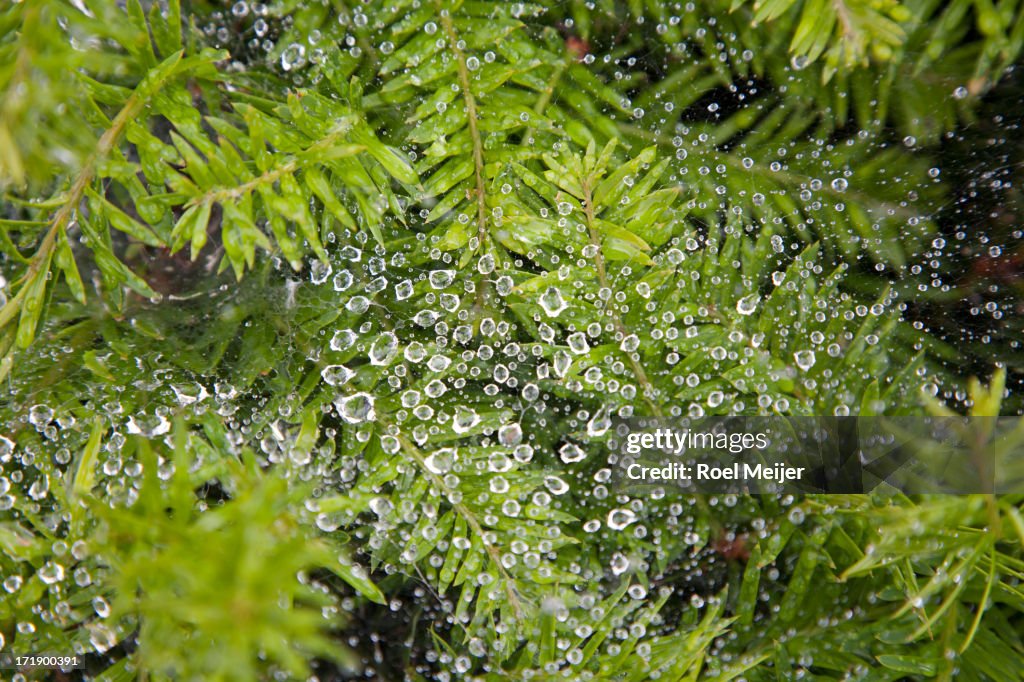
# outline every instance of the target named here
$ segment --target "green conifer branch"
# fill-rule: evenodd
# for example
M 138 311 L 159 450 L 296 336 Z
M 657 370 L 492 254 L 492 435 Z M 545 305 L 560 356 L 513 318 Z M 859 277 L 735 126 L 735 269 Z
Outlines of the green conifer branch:
M 522 604 L 515 588 L 516 582 L 503 566 L 498 548 L 484 540 L 485 532 L 478 519 L 471 509 L 461 502 L 450 501 L 453 507 L 466 522 L 477 537 L 481 539 L 491 562 L 502 577 L 506 594 L 518 620 L 523 622 L 525 615 Z M 414 461 L 423 473 L 439 491 L 450 491 L 444 481 L 430 470 L 418 448 L 404 437 L 398 437 L 403 451 L 408 457 Z
M 179 52 L 169 58 L 138 86 L 97 142 L 95 150 L 84 163 L 51 220 L 50 225 L 21 279 L 22 285 L 17 294 L 8 301 L 0 311 L 0 331 L 13 320 L 15 315 L 22 314 L 22 320 L 19 324 L 18 342 L 21 347 L 27 347 L 33 338 L 36 324 L 41 314 L 42 286 L 33 284 L 40 278 L 45 279 L 59 238 L 64 235 L 74 215 L 78 210 L 87 189 L 95 178 L 97 164 L 108 156 L 118 143 L 127 124 L 136 118 L 151 96 L 157 92 L 175 73 L 184 53 Z M 34 293 L 35 299 L 26 314 L 22 311 L 28 293 Z
M 943 279 L 951 251 L 933 245 L 926 218 L 950 181 L 936 174 L 935 131 L 952 129 L 1019 48 L 1019 4 L 961 4 L 962 21 L 937 4 L 904 22 L 897 3 L 697 0 L 691 13 L 659 0 L 532 5 L 484 2 L 239 5 L 228 15 L 199 4 L 186 22 L 189 48 L 230 45 L 232 62 L 196 58 L 126 116 L 125 105 L 182 37 L 177 4 L 95 1 L 87 9 L 48 2 L 67 14 L 53 40 L 34 29 L 41 75 L 54 63 L 91 76 L 30 79 L 33 108 L 85 101 L 67 119 L 106 130 L 87 155 L 63 127 L 2 121 L 18 138 L 17 159 L 59 159 L 25 173 L 31 187 L 9 188 L 0 217 L 3 275 L 16 286 L 8 305 L 48 295 L 47 332 L 5 360 L 7 399 L 0 402 L 0 646 L 90 651 L 88 675 L 253 679 L 333 674 L 329 664 L 363 666 L 367 677 L 671 680 L 905 678 L 1015 679 L 1024 651 L 1014 628 L 1024 608 L 1021 495 L 688 495 L 670 487 L 645 497 L 617 484 L 620 425 L 641 410 L 670 419 L 708 415 L 948 415 L 952 405 L 990 416 L 1011 410 L 1002 373 L 986 388 L 954 378 L 929 331 L 910 326 L 915 281 L 902 268 L 922 240 Z M 0 11 L 0 81 L 20 48 L 20 8 Z M 71 188 L 44 203 L 34 182 Z M 14 313 L 5 309 L 4 345 L 14 344 Z M 221 247 L 237 278 L 214 273 Z M 85 36 L 86 50 L 65 51 L 68 34 Z M 124 71 L 101 79 L 108 57 Z M 493 272 L 481 272 L 479 256 L 495 256 Z M 357 395 L 374 408 L 347 410 Z M 893 81 L 913 94 L 893 100 Z
M 603 255 L 601 238 L 596 225 L 593 191 L 591 187 L 591 177 L 581 178 L 582 197 L 590 243 L 595 252 L 594 257 L 594 264 L 601 289 L 610 291 Z M 663 416 L 660 408 L 655 401 L 658 392 L 651 383 L 643 367 L 633 354 L 629 352 L 628 357 L 634 373 L 642 389 L 644 399 L 653 414 L 659 417 Z M 614 325 L 620 336 L 624 338 L 629 335 L 629 330 L 625 327 L 613 302 L 609 299 L 607 303 Z
M 447 10 L 439 0 L 436 6 L 457 63 L 459 83 L 466 110 L 466 116 L 472 147 L 477 214 L 479 249 L 486 250 L 488 233 L 487 224 L 486 191 L 484 176 L 484 161 L 482 140 L 478 128 L 477 106 L 472 90 L 466 58 L 459 45 L 459 38 Z

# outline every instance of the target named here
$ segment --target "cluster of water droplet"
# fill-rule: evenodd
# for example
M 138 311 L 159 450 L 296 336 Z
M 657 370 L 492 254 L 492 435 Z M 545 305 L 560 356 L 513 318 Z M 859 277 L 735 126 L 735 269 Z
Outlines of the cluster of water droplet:
M 822 410 L 846 415 L 857 408 L 854 388 L 873 379 L 869 363 L 834 371 L 847 352 L 880 343 L 878 333 L 856 334 L 902 311 L 895 294 L 869 306 L 843 294 L 814 298 L 782 327 L 767 329 L 761 322 L 784 297 L 798 297 L 830 274 L 825 260 L 791 265 L 801 243 L 787 237 L 787 218 L 776 208 L 794 205 L 800 230 L 827 234 L 829 211 L 842 215 L 858 183 L 854 169 L 826 164 L 827 154 L 858 140 L 779 146 L 769 158 L 725 157 L 705 128 L 676 123 L 672 104 L 636 106 L 626 97 L 620 104 L 638 126 L 668 130 L 672 184 L 705 188 L 686 195 L 685 210 L 739 217 L 772 233 L 765 252 L 771 264 L 763 278 L 732 279 L 703 266 L 724 246 L 714 235 L 691 229 L 655 250 L 652 267 L 663 283 L 633 264 L 613 267 L 612 283 L 594 284 L 594 243 L 504 258 L 473 240 L 463 252 L 448 251 L 439 233 L 419 232 L 393 251 L 374 244 L 364 233 L 337 232 L 329 237 L 330 261 L 311 260 L 300 276 L 279 261 L 270 293 L 265 317 L 254 312 L 262 303 L 226 298 L 202 322 L 225 320 L 245 307 L 253 325 L 274 323 L 274 342 L 289 359 L 236 387 L 234 376 L 184 369 L 165 350 L 131 359 L 128 386 L 145 396 L 136 401 L 92 378 L 98 397 L 86 404 L 102 424 L 95 483 L 114 505 L 133 505 L 146 468 L 125 452 L 129 437 L 172 448 L 176 418 L 195 428 L 208 414 L 226 427 L 217 447 L 258 452 L 259 464 L 314 486 L 304 506 L 319 532 L 352 531 L 387 575 L 401 573 L 448 587 L 428 614 L 447 626 L 456 623 L 468 633 L 468 656 L 431 651 L 429 661 L 464 675 L 499 644 L 462 604 L 480 591 L 488 601 L 515 599 L 520 583 L 565 584 L 572 598 L 547 597 L 540 609 L 570 635 L 557 639 L 558 657 L 543 672 L 552 674 L 583 659 L 581 646 L 603 616 L 610 580 L 626 585 L 624 600 L 643 602 L 676 584 L 694 609 L 715 602 L 727 551 L 742 553 L 743 537 L 764 539 L 777 530 L 729 495 L 701 501 L 662 490 L 645 498 L 624 493 L 613 482 L 616 459 L 604 446 L 616 424 L 655 403 L 671 417 Z M 52 488 L 74 472 L 71 464 L 88 443 L 94 425 L 56 398 L 34 403 L 32 387 L 19 386 L 13 402 L 21 415 L 0 438 L 0 512 L 40 515 L 64 533 L 68 519 L 48 517 L 57 507 Z M 243 43 L 300 85 L 334 47 L 357 59 L 368 47 L 387 57 L 397 48 L 390 40 L 367 45 L 365 29 L 374 21 L 357 7 L 338 16 L 337 25 L 306 32 L 267 5 L 239 0 L 201 29 L 214 44 Z M 7 576 L 2 587 L 13 595 L 35 576 L 57 598 L 57 607 L 38 615 L 41 622 L 72 623 L 64 584 L 86 587 L 92 580 L 86 545 L 59 540 L 46 550 L 52 557 L 33 574 Z M 537 213 L 570 241 L 586 233 L 581 202 L 562 195 Z M 98 653 L 109 651 L 122 634 L 106 623 L 111 606 L 100 594 L 90 600 L 89 644 Z M 661 619 L 618 619 L 606 649 L 610 654 L 658 629 Z M 760 172 L 783 189 L 730 195 L 728 179 Z M 620 79 L 637 63 L 588 53 L 580 57 L 585 66 L 600 60 Z M 932 288 L 950 287 L 938 274 L 945 244 L 936 240 L 928 254 Z M 581 538 L 592 540 L 594 557 L 566 562 L 559 557 Z M 856 238 L 858 247 L 880 244 L 888 214 L 872 217 L 871 234 Z M 807 513 L 791 499 L 781 501 L 787 524 L 801 525 Z M 773 597 L 780 570 L 768 566 L 759 599 Z M 98 377 L 123 359 L 93 354 L 91 370 Z M 740 101 L 756 97 L 758 85 L 752 81 L 728 90 Z M 496 57 L 488 51 L 464 60 L 473 75 Z M 502 206 L 487 207 L 496 232 L 508 231 Z M 176 466 L 164 455 L 157 457 L 158 479 L 170 480 Z M 902 216 L 913 210 L 913 186 L 894 201 Z M 722 57 L 751 62 L 752 51 L 727 48 Z M 715 100 L 701 114 L 718 121 L 725 106 Z M 458 211 L 444 221 L 468 226 L 476 217 Z M 505 197 L 521 188 L 511 176 L 499 190 Z M 719 514 L 738 519 L 714 528 L 708 519 Z M 806 57 L 793 57 L 792 71 L 807 69 Z M 354 502 L 334 508 L 327 501 L 347 495 Z M 681 17 L 670 17 L 658 32 L 677 26 Z M 198 449 L 193 468 L 209 463 Z M 404 598 L 395 597 L 389 608 L 400 612 Z M 438 35 L 440 26 L 431 21 L 425 34 Z M 553 267 L 538 273 L 541 256 Z M 439 114 L 454 105 L 438 99 Z M 653 571 L 669 557 L 678 563 Z M 19 633 L 39 626 L 25 621 Z

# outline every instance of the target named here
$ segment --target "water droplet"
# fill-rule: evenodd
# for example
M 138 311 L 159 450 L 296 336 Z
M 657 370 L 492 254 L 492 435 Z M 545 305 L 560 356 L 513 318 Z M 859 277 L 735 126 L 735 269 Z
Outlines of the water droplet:
M 321 372 L 322 378 L 328 385 L 335 386 L 344 386 L 356 373 L 343 365 L 339 364 L 326 366 Z
M 385 453 L 393 455 L 399 452 L 401 444 L 398 438 L 389 435 L 385 435 L 380 437 L 381 448 Z
M 759 294 L 754 293 L 739 299 L 736 304 L 736 310 L 741 315 L 747 316 L 754 313 L 761 299 Z
M 564 378 L 573 362 L 572 358 L 565 350 L 558 350 L 554 355 L 553 362 L 554 360 L 553 368 L 556 375 L 560 378 Z
M 640 345 L 639 337 L 635 334 L 632 334 L 625 336 L 620 344 L 620 348 L 622 351 L 631 353 L 637 351 Z
M 352 331 L 348 329 L 336 331 L 329 344 L 332 351 L 343 351 L 351 347 L 357 341 L 357 335 Z
M 554 287 L 549 287 L 538 299 L 539 304 L 548 317 L 556 317 L 568 306 L 562 295 L 560 290 Z
M 426 356 L 426 350 L 422 343 L 415 341 L 404 347 L 403 355 L 407 361 L 415 364 L 423 361 Z
M 350 312 L 358 314 L 364 313 L 369 307 L 370 301 L 364 296 L 358 295 L 360 296 L 354 296 L 348 300 L 345 307 Z
M 381 497 L 377 497 L 370 500 L 369 505 L 370 510 L 379 517 L 383 518 L 389 515 L 394 509 L 394 505 L 387 498 Z
M 200 402 L 208 397 L 208 393 L 204 387 L 196 381 L 181 385 L 172 385 L 171 387 L 175 395 L 178 404 L 182 406 L 187 406 L 195 403 Z
M 111 606 L 103 596 L 97 596 L 92 599 L 92 605 L 95 612 L 100 618 L 106 618 L 111 614 Z
M 424 392 L 431 398 L 439 398 L 445 394 L 448 389 L 442 381 L 436 379 L 429 382 L 424 388 Z
M 544 483 L 545 487 L 554 495 L 561 495 L 568 491 L 569 488 L 565 481 L 556 476 L 545 476 Z
M 437 270 L 431 271 L 428 277 L 431 286 L 435 289 L 442 289 L 447 287 L 451 284 L 455 277 L 455 270 L 444 269 L 446 270 Z
M 578 355 L 585 354 L 590 351 L 590 347 L 583 332 L 575 332 L 567 337 L 567 342 L 571 351 Z
M 587 434 L 591 437 L 598 437 L 604 435 L 611 426 L 611 420 L 605 410 L 601 408 L 587 424 Z
M 498 432 L 498 440 L 501 445 L 507 447 L 511 447 L 517 445 L 522 441 L 523 433 L 521 426 L 517 423 L 502 425 Z
M 320 260 L 315 260 L 310 267 L 310 279 L 312 283 L 318 285 L 324 283 L 332 273 L 332 267 L 331 265 Z
M 495 268 L 495 260 L 493 254 L 486 254 L 480 258 L 477 264 L 477 271 L 481 274 L 486 275 L 492 273 Z
M 290 71 L 294 69 L 298 69 L 305 65 L 306 61 L 305 54 L 305 47 L 298 43 L 292 43 L 283 50 L 280 59 L 281 67 L 286 71 Z
M 424 459 L 424 464 L 428 470 L 435 474 L 441 475 L 449 473 L 452 469 L 457 458 L 457 451 L 452 448 L 443 448 L 432 453 Z
M 801 350 L 794 353 L 794 359 L 797 365 L 801 370 L 806 371 L 810 370 L 816 363 L 816 356 L 814 350 Z
M 414 287 L 412 281 L 407 279 L 396 285 L 395 290 L 396 300 L 401 301 L 410 297 L 414 291 Z
M 436 311 L 430 310 L 422 310 L 414 316 L 413 321 L 418 325 L 425 328 L 434 324 L 440 316 Z
M 47 405 L 37 404 L 32 407 L 29 412 L 29 420 L 37 430 L 42 430 L 52 421 L 54 413 L 52 409 Z
M 141 435 L 148 437 L 152 437 L 167 434 L 170 430 L 170 421 L 160 414 L 147 415 L 143 413 L 128 418 L 126 429 L 130 434 Z
M 353 284 L 353 276 L 349 270 L 344 269 L 335 274 L 333 281 L 333 287 L 335 291 L 341 292 L 347 290 Z
M 370 395 L 364 392 L 360 392 L 350 396 L 338 398 L 334 403 L 340 417 L 346 422 L 352 424 L 356 424 L 374 420 L 376 416 L 374 409 L 374 398 Z
M 621 508 L 612 510 L 608 514 L 606 524 L 611 530 L 622 530 L 632 523 L 636 520 L 636 515 L 632 510 Z
M 443 355 L 433 355 L 427 363 L 427 367 L 434 372 L 445 372 L 451 364 L 451 359 Z
M 0 436 L 0 462 L 8 462 L 10 459 L 15 447 L 14 441 L 4 436 Z
M 54 584 L 64 579 L 65 572 L 64 568 L 61 564 L 50 561 L 45 564 L 37 571 L 37 575 L 43 583 L 50 585 Z
M 453 419 L 452 426 L 453 430 L 458 434 L 462 434 L 466 433 L 475 427 L 481 421 L 481 417 L 472 409 L 461 406 L 459 406 Z
M 567 464 L 581 461 L 586 457 L 587 453 L 577 445 L 572 443 L 565 443 L 559 450 L 559 454 L 562 461 Z
M 334 532 L 340 527 L 344 519 L 343 515 L 339 513 L 321 513 L 316 515 L 315 522 L 317 528 L 324 532 Z
M 397 336 L 392 332 L 384 332 L 377 337 L 372 344 L 368 354 L 369 358 L 371 364 L 377 366 L 385 366 L 389 364 L 397 354 L 399 344 Z
M 98 653 L 103 654 L 112 648 L 117 645 L 117 637 L 114 631 L 103 623 L 92 622 L 86 625 L 89 633 L 89 642 Z

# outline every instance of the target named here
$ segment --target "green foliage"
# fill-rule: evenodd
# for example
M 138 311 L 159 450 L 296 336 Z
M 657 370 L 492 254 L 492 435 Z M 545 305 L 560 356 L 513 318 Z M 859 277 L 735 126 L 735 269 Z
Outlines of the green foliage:
M 999 79 L 1021 48 L 1019 4 L 971 2 L 612 2 L 531 4 L 479 1 L 235 4 L 227 10 L 196 4 L 45 0 L 0 9 L 0 375 L 7 391 L 0 403 L 0 650 L 77 652 L 100 679 L 260 679 L 359 674 L 387 679 L 1020 679 L 1021 662 L 1022 496 L 749 496 L 630 495 L 614 482 L 613 425 L 635 416 L 944 414 L 953 408 L 998 415 L 1007 379 L 961 384 L 958 352 L 906 320 L 919 273 L 922 259 L 943 259 L 937 210 L 952 194 L 939 169 L 938 138 L 970 118 L 978 96 Z
M 149 473 L 137 492 L 139 501 L 126 510 L 96 504 L 94 512 L 101 525 L 86 535 L 86 543 L 104 547 L 98 561 L 112 576 L 108 587 L 113 595 L 112 618 L 124 617 L 118 632 L 110 632 L 108 626 L 95 622 L 88 628 L 91 643 L 99 650 L 120 640 L 131 627 L 138 627 L 139 666 L 173 677 L 201 676 L 206 679 L 232 679 L 257 676 L 257 658 L 264 656 L 297 677 L 308 671 L 306 659 L 313 655 L 341 662 L 353 660 L 325 635 L 335 619 L 323 616 L 340 610 L 323 583 L 307 575 L 314 569 L 332 568 L 344 576 L 353 568 L 339 564 L 338 549 L 301 531 L 296 511 L 306 492 L 281 479 L 259 475 L 252 464 L 246 472 L 233 461 L 218 465 L 211 462 L 199 470 L 207 476 L 226 464 L 237 471 L 220 473 L 216 481 L 230 492 L 231 501 L 204 513 L 194 510 L 196 479 L 184 472 L 192 467 L 184 442 L 173 460 L 158 466 L 155 453 L 140 453 L 140 461 Z M 366 593 L 377 601 L 384 601 L 372 585 Z M 171 483 L 165 488 L 159 479 L 169 476 Z
M 1018 2 L 991 3 L 966 0 L 945 3 L 928 0 L 916 2 L 846 0 L 835 2 L 780 0 L 753 3 L 743 0 L 702 0 L 697 11 L 686 12 L 678 5 L 655 0 L 619 3 L 606 2 L 572 2 L 569 17 L 588 41 L 630 22 L 637 29 L 629 38 L 644 47 L 659 43 L 680 56 L 696 53 L 707 58 L 706 67 L 731 82 L 732 74 L 765 76 L 788 84 L 815 101 L 819 109 L 832 106 L 831 120 L 842 126 L 853 113 L 858 127 L 869 128 L 872 120 L 895 122 L 904 133 L 930 143 L 954 126 L 960 116 L 971 118 L 969 102 L 986 93 L 1017 58 L 1024 43 L 1024 15 Z

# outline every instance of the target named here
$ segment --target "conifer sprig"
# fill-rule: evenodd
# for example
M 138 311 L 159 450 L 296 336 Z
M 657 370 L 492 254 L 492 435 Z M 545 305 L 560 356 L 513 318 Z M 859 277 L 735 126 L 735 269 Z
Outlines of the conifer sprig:
M 99 679 L 331 677 L 350 666 L 381 679 L 769 680 L 807 678 L 1012 680 L 1020 676 L 1024 522 L 1021 495 L 685 495 L 671 487 L 640 497 L 616 481 L 618 427 L 633 418 L 692 419 L 713 415 L 996 415 L 1005 410 L 1006 374 L 966 383 L 941 363 L 962 357 L 905 320 L 920 262 L 944 259 L 935 209 L 950 193 L 935 142 L 962 122 L 1018 55 L 1024 35 L 1019 2 L 741 0 L 527 3 L 474 0 L 233 3 L 227 10 L 204 3 L 39 0 L 0 8 L 0 346 L 5 396 L 0 405 L 0 651 L 76 651 Z M 1019 428 L 994 453 L 1008 481 L 1022 480 Z M 979 419 L 977 461 L 992 434 Z

